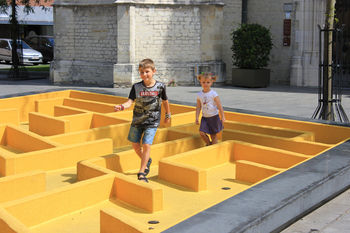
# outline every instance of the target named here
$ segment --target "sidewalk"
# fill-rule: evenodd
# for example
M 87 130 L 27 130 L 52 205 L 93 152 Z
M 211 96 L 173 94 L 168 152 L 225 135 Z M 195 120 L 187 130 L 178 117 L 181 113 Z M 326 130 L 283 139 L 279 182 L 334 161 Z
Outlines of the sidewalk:
M 251 89 L 226 86 L 227 87 L 214 87 L 220 98 L 224 108 L 239 109 L 277 114 L 297 117 L 309 121 L 318 104 L 318 96 L 316 88 L 308 88 L 276 86 L 265 88 L 257 88 Z M 318 209 L 303 217 L 283 231 L 284 233 L 301 232 L 335 232 L 350 233 L 350 189 L 349 189 Z M 40 79 L 20 81 L 10 81 L 0 78 L 0 98 L 32 94 L 42 92 L 53 91 L 67 89 L 75 89 L 122 96 L 127 97 L 131 88 L 107 88 L 89 87 L 67 86 L 57 86 L 51 85 L 47 79 Z M 192 105 L 196 105 L 196 93 L 201 90 L 199 86 L 184 87 L 181 86 L 177 87 L 168 87 L 167 92 L 170 102 Z M 342 105 L 350 119 L 350 90 L 343 93 Z

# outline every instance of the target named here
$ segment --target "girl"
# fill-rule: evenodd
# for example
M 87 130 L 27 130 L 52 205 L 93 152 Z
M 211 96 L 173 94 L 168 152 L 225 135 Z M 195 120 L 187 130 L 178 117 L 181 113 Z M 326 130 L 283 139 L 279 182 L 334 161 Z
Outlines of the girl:
M 218 94 L 213 90 L 211 90 L 211 86 L 217 77 L 210 73 L 203 73 L 197 76 L 197 80 L 198 79 L 202 87 L 202 91 L 199 92 L 197 97 L 196 118 L 196 124 L 199 124 L 199 115 L 202 108 L 202 117 L 200 126 L 199 131 L 200 131 L 200 135 L 205 142 L 207 146 L 217 143 L 217 135 L 223 128 L 223 122 L 225 122 L 225 118 L 223 108 L 220 101 Z M 219 115 L 219 111 L 221 116 L 221 121 Z M 209 133 L 210 139 L 208 136 Z

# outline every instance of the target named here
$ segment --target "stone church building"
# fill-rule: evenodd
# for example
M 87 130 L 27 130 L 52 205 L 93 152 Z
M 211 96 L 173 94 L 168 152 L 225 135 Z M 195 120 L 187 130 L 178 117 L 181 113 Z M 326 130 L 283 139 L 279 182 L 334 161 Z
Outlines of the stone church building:
M 54 83 L 69 84 L 79 84 L 105 86 L 116 86 L 134 83 L 139 80 L 138 71 L 138 62 L 146 57 L 155 60 L 157 71 L 157 79 L 167 83 L 172 80 L 181 85 L 191 85 L 196 84 L 195 75 L 203 71 L 211 71 L 219 75 L 218 82 L 224 85 L 231 85 L 232 71 L 231 31 L 242 23 L 258 23 L 270 28 L 274 45 L 270 56 L 271 84 L 299 86 L 318 86 L 318 80 L 319 34 L 318 25 L 324 25 L 325 17 L 326 0 L 54 0 L 54 11 L 55 58 L 51 65 L 51 78 Z

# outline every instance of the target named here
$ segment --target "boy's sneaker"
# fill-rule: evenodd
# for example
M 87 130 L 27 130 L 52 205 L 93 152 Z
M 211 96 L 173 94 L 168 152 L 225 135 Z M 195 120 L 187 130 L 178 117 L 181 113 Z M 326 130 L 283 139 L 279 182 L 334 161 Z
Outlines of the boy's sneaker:
M 152 160 L 150 157 L 147 163 L 147 165 L 144 171 L 145 175 L 148 175 L 150 171 L 150 166 L 152 162 Z

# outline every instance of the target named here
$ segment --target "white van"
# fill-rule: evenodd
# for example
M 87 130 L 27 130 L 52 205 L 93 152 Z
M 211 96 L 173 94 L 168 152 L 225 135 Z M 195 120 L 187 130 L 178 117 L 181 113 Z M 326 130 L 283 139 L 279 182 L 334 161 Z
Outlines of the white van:
M 19 47 L 22 47 L 22 51 L 21 49 L 17 49 L 17 52 L 19 56 L 20 62 L 21 63 L 25 63 L 38 64 L 42 63 L 42 61 L 43 57 L 41 53 L 31 48 L 26 42 L 22 41 L 18 41 L 19 43 L 18 42 Z M 4 60 L 6 63 L 10 63 L 12 60 L 12 40 L 10 39 L 0 39 L 0 60 Z M 21 54 L 21 50 L 22 52 L 22 57 Z

